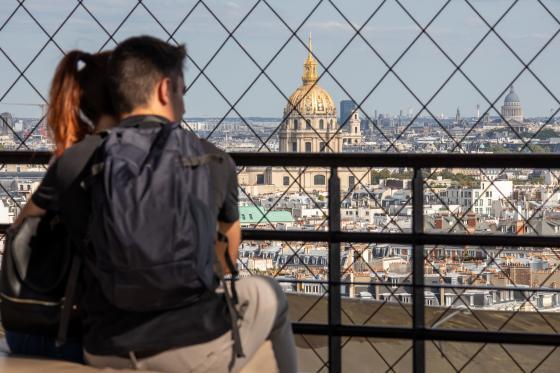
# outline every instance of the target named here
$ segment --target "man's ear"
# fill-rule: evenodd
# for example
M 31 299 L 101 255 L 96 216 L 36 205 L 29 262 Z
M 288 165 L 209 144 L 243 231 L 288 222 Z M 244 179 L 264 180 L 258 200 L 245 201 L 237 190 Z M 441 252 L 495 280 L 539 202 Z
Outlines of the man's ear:
M 159 103 L 163 106 L 167 106 L 171 104 L 171 81 L 169 78 L 165 78 L 161 80 L 160 81 L 157 86 L 157 96 Z

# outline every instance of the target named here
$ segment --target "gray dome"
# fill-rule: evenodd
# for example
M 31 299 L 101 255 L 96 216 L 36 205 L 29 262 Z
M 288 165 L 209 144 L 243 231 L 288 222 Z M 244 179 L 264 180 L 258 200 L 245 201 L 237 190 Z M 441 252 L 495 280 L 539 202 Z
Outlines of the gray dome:
M 520 100 L 518 96 L 515 92 L 513 86 L 510 89 L 510 91 L 505 98 L 504 103 L 506 106 L 514 104 L 514 105 L 518 105 L 520 104 Z

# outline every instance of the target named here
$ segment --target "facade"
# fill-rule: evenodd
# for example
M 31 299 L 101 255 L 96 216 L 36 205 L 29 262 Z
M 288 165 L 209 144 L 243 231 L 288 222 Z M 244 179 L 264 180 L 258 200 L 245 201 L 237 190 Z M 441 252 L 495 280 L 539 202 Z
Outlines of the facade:
M 504 199 L 511 198 L 513 193 L 513 182 L 509 180 L 495 180 L 491 183 L 488 181 L 482 181 L 479 188 L 472 188 L 450 187 L 440 192 L 439 196 L 444 203 L 449 206 L 454 205 L 460 205 L 463 211 L 471 210 L 477 214 L 484 215 L 493 215 L 493 207 L 495 202 Z
M 357 111 L 351 113 L 350 117 L 347 122 L 344 126 L 344 132 L 341 132 L 342 140 L 343 150 L 352 151 L 352 147 L 354 147 L 363 144 L 363 139 L 361 131 L 361 119 Z

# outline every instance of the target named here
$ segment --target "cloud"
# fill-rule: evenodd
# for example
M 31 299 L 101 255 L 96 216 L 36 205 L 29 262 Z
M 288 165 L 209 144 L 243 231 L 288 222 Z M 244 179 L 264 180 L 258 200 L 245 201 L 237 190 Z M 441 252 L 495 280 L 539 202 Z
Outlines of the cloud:
M 308 25 L 311 29 L 317 29 L 323 31 L 343 31 L 350 30 L 352 29 L 350 25 L 346 22 L 332 21 L 323 21 L 319 22 L 309 22 Z

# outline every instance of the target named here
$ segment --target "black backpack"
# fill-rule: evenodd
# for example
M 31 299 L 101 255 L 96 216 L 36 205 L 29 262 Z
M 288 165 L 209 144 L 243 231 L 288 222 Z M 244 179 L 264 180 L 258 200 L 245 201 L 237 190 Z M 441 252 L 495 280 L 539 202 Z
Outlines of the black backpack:
M 165 310 L 193 304 L 207 291 L 213 291 L 217 285 L 213 268 L 215 259 L 214 249 L 217 221 L 212 215 L 213 197 L 211 192 L 209 162 L 222 160 L 215 154 L 206 154 L 199 139 L 187 131 L 158 117 L 148 116 L 138 121 L 126 122 L 108 132 L 93 157 L 92 173 L 87 183 L 91 194 L 91 214 L 88 240 L 90 244 L 85 253 L 85 260 L 97 279 L 107 300 L 118 309 L 135 312 Z
M 0 292 L 1 301 L 0 306 L 2 323 L 5 330 L 36 335 L 58 336 L 60 344 L 63 344 L 66 336 L 66 329 L 69 325 L 60 322 L 63 317 L 64 301 L 75 288 L 79 268 L 65 226 L 61 223 L 59 215 L 48 211 L 44 217 L 28 217 L 18 226 L 11 227 L 7 233 L 2 264 Z M 64 316 L 70 324 L 70 336 L 81 337 L 81 320 L 78 306 L 72 303 L 68 304 L 70 313 Z M 60 329 L 63 324 L 63 335 L 60 339 Z M 71 283 L 71 289 L 67 288 Z
M 7 232 L 2 260 L 0 278 L 0 308 L 2 324 L 6 330 L 36 335 L 57 336 L 57 346 L 63 345 L 68 334 L 74 337 L 82 337 L 80 307 L 75 301 L 81 264 L 81 256 L 71 239 L 60 213 L 48 211 L 42 217 L 28 217 L 18 226 L 12 225 Z M 86 136 L 79 151 L 73 150 L 69 151 L 69 156 L 59 160 L 59 166 L 56 170 L 56 178 L 63 194 L 75 182 L 79 182 L 81 174 L 101 140 L 98 136 Z
M 91 174 L 84 183 L 91 195 L 91 212 L 84 261 L 99 283 L 104 295 L 111 304 L 120 309 L 133 312 L 162 311 L 191 305 L 197 302 L 203 294 L 214 291 L 223 277 L 221 270 L 216 272 L 215 243 L 217 236 L 217 216 L 212 214 L 214 202 L 210 185 L 221 180 L 210 180 L 210 162 L 224 162 L 223 156 L 206 152 L 199 138 L 177 125 L 157 116 L 144 116 L 127 120 L 107 133 L 92 158 Z M 236 355 L 243 356 L 237 328 L 237 314 L 233 306 L 236 301 L 234 285 L 231 298 L 228 287 L 224 287 L 232 321 L 232 336 L 235 341 Z M 230 270 L 235 273 L 229 257 Z

